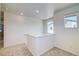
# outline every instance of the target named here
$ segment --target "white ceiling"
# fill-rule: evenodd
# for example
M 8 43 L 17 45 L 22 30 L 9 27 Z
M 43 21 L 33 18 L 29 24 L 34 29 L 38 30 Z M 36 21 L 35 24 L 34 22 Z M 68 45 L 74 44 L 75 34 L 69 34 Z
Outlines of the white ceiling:
M 35 17 L 40 19 L 44 19 L 52 17 L 54 15 L 54 11 L 55 12 L 59 10 L 68 6 L 72 5 L 72 3 L 5 3 L 7 4 L 3 4 L 3 6 L 4 10 L 18 14 L 21 14 L 19 13 L 23 12 L 23 15 L 26 16 L 31 17 Z M 39 10 L 39 13 L 36 13 L 36 10 Z M 7 10 L 5 9 L 8 8 Z

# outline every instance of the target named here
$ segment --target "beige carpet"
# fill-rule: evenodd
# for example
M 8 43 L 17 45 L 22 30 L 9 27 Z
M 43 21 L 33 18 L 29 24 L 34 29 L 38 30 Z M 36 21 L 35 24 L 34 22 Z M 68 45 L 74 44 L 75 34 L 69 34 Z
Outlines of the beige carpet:
M 0 56 L 32 56 L 32 55 L 28 49 L 27 49 L 26 45 L 22 44 L 20 45 L 15 46 L 11 47 L 5 48 L 0 49 Z M 52 48 L 52 49 L 41 55 L 42 56 L 75 56 L 73 54 L 69 53 L 58 48 Z
M 4 48 L 0 49 L 0 56 L 32 56 L 32 55 L 26 47 L 26 45 L 22 44 L 21 45 L 17 45 L 12 47 Z
M 42 55 L 43 56 L 76 56 L 73 54 L 68 52 L 58 48 L 55 47 L 53 48 Z

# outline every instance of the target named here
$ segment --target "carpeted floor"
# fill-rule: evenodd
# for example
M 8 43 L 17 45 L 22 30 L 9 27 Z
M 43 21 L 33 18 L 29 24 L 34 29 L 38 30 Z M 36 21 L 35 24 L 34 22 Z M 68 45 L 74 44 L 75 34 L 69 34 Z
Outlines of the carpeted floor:
M 22 44 L 21 45 L 13 46 L 14 47 L 2 48 L 0 50 L 0 56 L 32 56 L 32 55 L 28 49 L 27 49 L 26 45 Z M 73 54 L 69 53 L 58 48 L 52 48 L 52 49 L 41 55 L 42 56 L 75 56 Z
M 43 54 L 41 55 L 44 56 L 76 56 L 73 54 L 68 52 L 58 48 L 55 47 L 50 50 Z
M 3 40 L 0 40 L 0 48 L 3 48 Z
M 13 47 L 4 48 L 0 49 L 0 56 L 32 56 L 32 55 L 26 47 L 26 45 L 22 44 L 21 45 L 11 46 Z

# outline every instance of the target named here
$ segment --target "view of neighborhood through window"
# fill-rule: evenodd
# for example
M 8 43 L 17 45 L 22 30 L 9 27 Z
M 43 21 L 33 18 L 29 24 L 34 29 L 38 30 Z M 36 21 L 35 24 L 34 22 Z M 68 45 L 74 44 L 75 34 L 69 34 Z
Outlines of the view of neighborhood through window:
M 65 28 L 77 28 L 77 16 L 76 15 L 72 16 L 64 17 L 64 22 Z
M 48 24 L 47 30 L 48 28 L 48 33 L 54 33 L 54 22 L 52 21 L 48 21 L 48 22 L 47 26 Z

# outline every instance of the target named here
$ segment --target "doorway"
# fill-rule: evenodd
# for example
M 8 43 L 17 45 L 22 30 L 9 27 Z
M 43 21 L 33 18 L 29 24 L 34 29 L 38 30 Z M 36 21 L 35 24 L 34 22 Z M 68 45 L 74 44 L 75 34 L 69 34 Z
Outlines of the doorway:
M 4 25 L 4 12 L 2 11 L 0 11 L 0 48 L 3 48 L 4 46 L 4 29 L 3 31 Z

